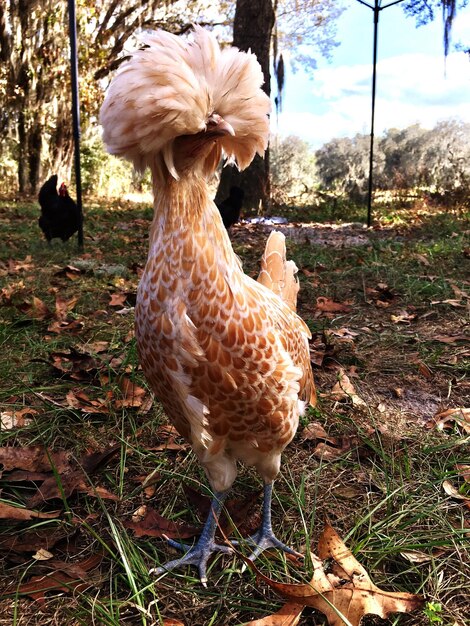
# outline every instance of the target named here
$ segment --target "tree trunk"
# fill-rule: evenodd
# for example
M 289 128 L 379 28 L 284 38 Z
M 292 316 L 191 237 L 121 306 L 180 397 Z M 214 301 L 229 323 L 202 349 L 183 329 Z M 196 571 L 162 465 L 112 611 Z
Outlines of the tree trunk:
M 272 0 L 237 0 L 234 23 L 233 45 L 244 51 L 251 50 L 256 56 L 261 66 L 265 79 L 263 89 L 270 96 L 270 54 L 271 36 L 275 18 Z M 264 160 L 257 155 L 247 170 L 240 172 L 234 167 L 227 167 L 223 169 L 216 197 L 217 203 L 228 196 L 230 187 L 234 185 L 241 187 L 245 191 L 244 204 L 246 208 L 266 210 L 269 206 L 270 198 L 269 151 L 267 149 Z
M 28 147 L 29 155 L 28 153 L 29 167 L 29 192 L 35 196 L 39 189 L 41 163 L 42 141 L 42 126 L 39 119 L 37 117 L 33 126 L 30 128 L 28 140 Z
M 67 105 L 62 107 L 57 116 L 57 122 L 54 131 L 51 135 L 49 149 L 51 173 L 56 173 L 59 177 L 65 180 L 70 180 L 73 160 L 73 153 L 74 149 L 73 136 L 71 121 L 71 117 L 67 101 Z
M 18 123 L 17 127 L 18 137 L 18 159 L 17 163 L 18 169 L 18 185 L 20 194 L 25 194 L 27 187 L 27 150 L 26 146 L 27 140 L 27 135 L 25 125 L 25 116 L 23 111 L 20 111 L 18 115 Z

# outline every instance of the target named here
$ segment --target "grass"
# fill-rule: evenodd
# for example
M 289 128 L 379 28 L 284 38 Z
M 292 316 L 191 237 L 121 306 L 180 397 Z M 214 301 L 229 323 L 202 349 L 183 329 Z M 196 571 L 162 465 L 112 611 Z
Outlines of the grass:
M 415 626 L 431 623 L 463 626 L 468 618 L 469 594 L 469 511 L 462 501 L 447 496 L 441 484 L 448 479 L 465 495 L 470 491 L 455 465 L 468 463 L 468 435 L 456 426 L 443 432 L 426 427 L 437 410 L 469 406 L 468 345 L 462 338 L 468 328 L 468 272 L 468 223 L 462 213 L 418 210 L 387 208 L 373 230 L 318 223 L 318 214 L 303 208 L 290 212 L 293 218 L 311 222 L 308 239 L 289 232 L 289 254 L 300 268 L 300 313 L 313 331 L 313 345 L 325 358 L 313 369 L 320 392 L 320 404 L 303 419 L 298 434 L 284 455 L 282 471 L 276 483 L 273 525 L 283 541 L 299 549 L 316 544 L 324 521 L 327 517 L 380 588 L 425 594 L 426 610 L 391 620 Z M 73 243 L 48 246 L 40 239 L 34 204 L 0 201 L 0 291 L 2 302 L 0 326 L 0 410 L 7 414 L 33 408 L 24 426 L 0 429 L 0 446 L 41 445 L 69 452 L 73 459 L 117 443 L 119 452 L 97 472 L 87 477 L 88 485 L 103 487 L 120 498 L 112 501 L 97 494 L 76 493 L 39 505 L 40 512 L 62 511 L 57 517 L 14 524 L 0 519 L 0 540 L 30 532 L 62 533 L 65 537 L 50 549 L 54 559 L 75 566 L 94 554 L 102 557 L 85 578 L 86 584 L 68 593 L 51 591 L 41 606 L 21 592 L 21 585 L 36 575 L 51 571 L 50 561 L 37 561 L 33 551 L 7 551 L 0 564 L 0 625 L 53 624 L 88 625 L 162 624 L 170 616 L 192 626 L 239 624 L 273 613 L 283 603 L 248 571 L 240 575 L 241 561 L 236 557 L 218 557 L 211 563 L 208 589 L 201 586 L 191 568 L 157 580 L 147 572 L 174 554 L 158 537 L 137 537 L 124 525 L 141 506 L 151 506 L 167 518 L 200 525 L 200 515 L 183 488 L 186 484 L 207 494 L 203 471 L 188 450 L 159 451 L 166 419 L 157 403 L 149 410 L 118 403 L 127 397 L 122 386 L 123 377 L 145 389 L 133 337 L 133 294 L 146 257 L 149 206 L 86 203 L 85 252 L 79 254 Z M 236 226 L 231 237 L 248 273 L 255 275 L 267 232 L 262 227 Z M 51 319 L 35 319 L 24 303 L 39 297 L 53 313 L 57 296 L 79 299 L 66 319 L 83 324 L 60 332 L 48 330 Z M 352 444 L 330 461 L 317 455 L 318 440 L 304 440 L 301 430 L 312 421 L 320 421 L 329 435 Z M 311 562 L 300 570 L 280 556 L 261 555 L 259 569 L 281 582 L 309 580 Z M 0 502 L 23 507 L 36 488 L 34 481 L 10 482 L 6 471 L 0 477 Z M 86 370 L 81 360 L 76 379 L 52 367 L 53 355 L 72 349 L 93 359 L 96 367 Z M 338 367 L 346 371 L 365 405 L 337 401 L 328 394 L 338 378 Z M 261 486 L 255 472 L 243 469 L 234 489 L 238 501 Z M 83 392 L 106 408 L 100 413 L 86 411 L 65 401 Z M 350 305 L 348 310 L 323 315 L 315 305 L 320 295 Z M 320 615 L 306 608 L 300 625 L 316 624 Z M 354 333 L 349 341 L 324 332 L 341 328 Z M 126 294 L 122 305 L 110 305 L 111 294 Z M 400 322 L 392 320 L 406 312 L 409 317 Z M 100 353 L 96 342 L 107 342 Z

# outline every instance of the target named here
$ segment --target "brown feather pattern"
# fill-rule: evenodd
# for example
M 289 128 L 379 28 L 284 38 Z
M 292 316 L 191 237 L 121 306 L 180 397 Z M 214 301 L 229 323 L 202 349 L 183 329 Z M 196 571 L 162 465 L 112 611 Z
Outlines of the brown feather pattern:
M 151 164 L 150 147 L 155 142 L 149 129 L 155 121 L 147 121 L 147 132 L 137 132 L 133 95 L 126 100 L 121 82 L 131 76 L 134 84 L 145 93 L 140 77 L 156 100 L 158 92 L 154 83 L 162 86 L 162 94 L 171 80 L 166 75 L 182 62 L 189 68 L 196 67 L 198 76 L 207 71 L 199 99 L 212 103 L 202 114 L 207 117 L 215 113 L 230 121 L 236 136 L 209 138 L 194 119 L 175 139 L 162 122 L 162 136 L 170 142 L 176 177 L 161 169 L 155 174 L 155 212 L 151 228 L 148 260 L 138 290 L 136 310 L 136 333 L 140 362 L 150 385 L 177 429 L 191 444 L 215 491 L 227 491 L 237 475 L 237 460 L 256 467 L 265 482 L 273 481 L 279 470 L 281 453 L 294 436 L 300 413 L 307 402 L 316 402 L 308 347 L 309 329 L 294 311 L 298 287 L 295 277 L 295 266 L 286 262 L 284 237 L 278 233 L 271 237 L 264 257 L 260 282 L 255 281 L 244 274 L 239 260 L 234 253 L 218 210 L 209 195 L 204 164 L 221 147 L 244 166 L 267 141 L 267 105 L 260 89 L 259 67 L 253 56 L 231 49 L 228 55 L 221 54 L 214 39 L 200 29 L 193 35 L 198 45 L 186 44 L 176 37 L 154 34 L 152 41 L 159 44 L 144 51 L 155 63 L 150 84 L 147 69 L 142 70 L 141 52 L 115 80 L 103 107 L 102 118 L 105 138 L 111 141 L 111 150 L 134 158 L 139 152 Z M 218 98 L 224 106 L 214 106 L 213 76 L 222 76 L 225 68 L 231 100 Z M 252 92 L 252 108 L 240 107 L 236 97 L 236 83 L 245 95 Z M 120 111 L 120 128 L 128 127 L 128 136 L 117 150 L 116 111 Z M 165 58 L 171 57 L 171 63 L 160 65 L 158 52 L 165 43 L 171 46 Z M 145 138 L 145 146 L 138 147 L 138 135 Z M 220 93 L 224 93 L 223 85 L 216 84 Z M 201 60 L 205 53 L 210 62 Z M 131 120 L 126 127 L 126 114 Z M 186 120 L 191 112 L 183 112 Z

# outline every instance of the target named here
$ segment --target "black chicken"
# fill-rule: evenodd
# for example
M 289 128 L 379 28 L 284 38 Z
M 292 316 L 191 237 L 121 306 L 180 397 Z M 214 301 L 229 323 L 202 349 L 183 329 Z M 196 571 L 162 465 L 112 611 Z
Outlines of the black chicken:
M 61 184 L 58 193 L 57 189 L 58 175 L 53 175 L 44 183 L 39 192 L 38 200 L 41 207 L 41 215 L 38 221 L 40 227 L 49 243 L 54 238 L 60 238 L 65 242 L 78 230 L 80 217 L 78 208 L 75 202 L 70 196 L 64 183 Z
M 227 229 L 231 226 L 239 221 L 242 206 L 244 197 L 244 190 L 237 186 L 232 186 L 228 197 L 218 204 L 216 204 L 222 217 L 224 225 Z

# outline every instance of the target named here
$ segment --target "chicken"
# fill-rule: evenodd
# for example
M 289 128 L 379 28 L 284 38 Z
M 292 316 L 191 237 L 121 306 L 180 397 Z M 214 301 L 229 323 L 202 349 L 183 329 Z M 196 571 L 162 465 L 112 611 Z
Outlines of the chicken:
M 54 238 L 60 238 L 65 242 L 78 230 L 80 218 L 78 208 L 74 200 L 70 196 L 64 183 L 60 185 L 59 192 L 57 192 L 57 183 L 58 179 L 57 175 L 53 175 L 44 183 L 39 192 L 38 200 L 41 207 L 41 215 L 38 221 L 40 227 L 43 232 L 48 243 Z
M 161 31 L 144 34 L 142 47 L 122 66 L 109 87 L 100 115 L 105 143 L 110 153 L 129 158 L 139 170 L 150 167 L 155 198 L 148 257 L 138 288 L 135 327 L 139 358 L 146 378 L 178 432 L 188 440 L 205 471 L 214 494 L 211 510 L 198 542 L 191 548 L 172 542 L 186 554 L 153 570 L 158 574 L 186 565 L 197 565 L 201 580 L 205 584 L 208 559 L 214 551 L 229 552 L 229 547 L 215 544 L 214 535 L 221 506 L 237 475 L 237 461 L 256 468 L 264 482 L 263 522 L 258 532 L 250 540 L 253 559 L 268 546 L 294 552 L 275 537 L 271 524 L 272 484 L 280 469 L 281 453 L 294 436 L 300 416 L 308 403 L 315 404 L 315 391 L 308 350 L 309 329 L 293 309 L 296 297 L 295 265 L 286 263 L 283 235 L 271 235 L 263 260 L 260 283 L 245 275 L 234 251 L 216 205 L 211 199 L 207 181 L 224 155 L 241 169 L 247 167 L 256 153 L 263 154 L 268 142 L 270 101 L 261 89 L 263 74 L 255 56 L 232 47 L 220 49 L 214 36 L 196 25 L 190 41 Z
M 223 220 L 224 225 L 227 229 L 239 221 L 244 197 L 244 193 L 243 189 L 237 186 L 232 186 L 230 189 L 229 196 L 219 203 L 217 205 Z

